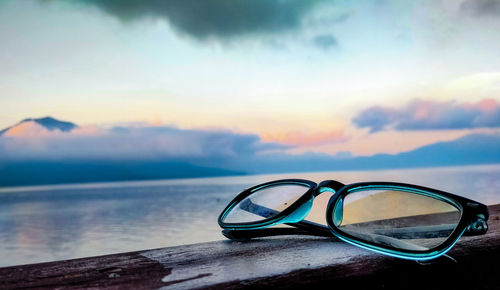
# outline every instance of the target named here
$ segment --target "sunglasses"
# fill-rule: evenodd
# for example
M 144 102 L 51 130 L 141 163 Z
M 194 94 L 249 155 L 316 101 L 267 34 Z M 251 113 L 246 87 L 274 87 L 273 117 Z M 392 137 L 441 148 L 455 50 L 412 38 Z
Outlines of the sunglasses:
M 284 179 L 265 183 L 246 189 L 234 198 L 222 212 L 218 219 L 223 235 L 230 239 L 245 239 L 268 236 L 300 234 L 330 237 L 335 237 L 350 244 L 383 254 L 395 257 L 414 260 L 427 260 L 436 258 L 446 253 L 462 235 L 472 236 L 486 233 L 488 228 L 487 221 L 489 214 L 485 205 L 466 198 L 438 190 L 410 184 L 387 182 L 365 182 L 346 185 L 334 180 L 327 180 L 317 184 L 309 180 L 297 179 Z M 326 208 L 326 222 L 328 226 L 304 220 L 311 210 L 314 198 L 325 192 L 333 193 Z M 279 224 L 285 224 L 292 227 L 271 227 Z

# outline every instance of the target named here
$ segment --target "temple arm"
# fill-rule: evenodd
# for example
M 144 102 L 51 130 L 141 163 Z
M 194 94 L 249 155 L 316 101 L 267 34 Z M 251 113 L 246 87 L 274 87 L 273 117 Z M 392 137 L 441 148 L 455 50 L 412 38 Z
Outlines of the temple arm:
M 246 239 L 259 237 L 283 235 L 310 235 L 326 237 L 333 237 L 333 236 L 327 226 L 304 220 L 294 223 L 284 223 L 292 227 L 285 228 L 269 228 L 249 230 L 222 230 L 223 235 L 231 239 Z M 269 218 L 278 214 L 280 212 L 254 203 L 250 199 L 246 199 L 245 201 L 241 202 L 239 206 L 241 209 L 265 218 Z
M 377 229 L 373 231 L 373 233 L 392 237 L 402 239 L 432 238 L 443 237 L 449 237 L 457 225 L 453 224 L 442 224 L 440 225 L 419 226 L 411 227 L 392 228 L 384 229 Z M 463 235 L 466 236 L 472 236 L 484 234 L 485 232 L 484 230 L 469 226 L 465 231 Z
M 286 235 L 308 235 L 333 238 L 332 234 L 327 228 L 324 230 L 314 230 L 308 229 L 308 230 L 292 227 L 288 228 L 267 228 L 251 230 L 223 230 L 222 233 L 225 236 L 230 239 L 236 240 L 241 239 L 249 239 L 253 238 L 273 236 Z M 296 226 L 296 224 L 289 224 L 293 226 Z

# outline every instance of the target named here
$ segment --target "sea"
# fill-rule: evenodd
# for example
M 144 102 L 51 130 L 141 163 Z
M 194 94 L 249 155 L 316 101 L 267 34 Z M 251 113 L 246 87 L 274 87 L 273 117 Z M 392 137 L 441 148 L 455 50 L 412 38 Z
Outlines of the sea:
M 283 178 L 301 178 L 319 182 L 326 179 L 334 179 L 346 184 L 365 181 L 387 181 L 411 183 L 434 188 L 464 196 L 489 205 L 500 203 L 500 165 L 470 166 L 366 171 L 346 171 L 235 176 L 231 177 L 97 183 L 0 188 L 0 267 L 84 257 L 213 241 L 224 240 L 217 222 L 217 217 L 227 204 L 241 191 L 256 184 Z M 325 210 L 329 192 L 318 197 L 308 219 L 325 224 Z

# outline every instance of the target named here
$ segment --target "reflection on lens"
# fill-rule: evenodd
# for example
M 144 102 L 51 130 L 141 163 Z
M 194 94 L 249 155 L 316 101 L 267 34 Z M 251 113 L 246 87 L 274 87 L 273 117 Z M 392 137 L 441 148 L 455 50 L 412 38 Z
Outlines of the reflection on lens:
M 287 208 L 303 195 L 310 188 L 306 185 L 298 184 L 281 184 L 277 185 L 269 186 L 257 190 L 247 197 L 235 205 L 225 217 L 223 221 L 227 223 L 239 223 L 259 221 L 273 217 Z
M 425 251 L 436 247 L 443 243 L 451 234 L 458 224 L 461 216 L 459 209 L 450 203 L 427 196 L 415 193 L 379 188 L 379 190 L 362 190 L 353 192 L 345 196 L 343 202 L 337 203 L 334 212 L 337 225 L 341 231 L 365 241 L 404 250 Z

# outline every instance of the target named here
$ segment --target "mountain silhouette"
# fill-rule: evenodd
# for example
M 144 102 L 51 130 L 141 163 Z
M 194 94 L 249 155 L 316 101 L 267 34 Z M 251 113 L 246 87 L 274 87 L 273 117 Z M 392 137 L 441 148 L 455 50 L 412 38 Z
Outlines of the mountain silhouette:
M 285 152 L 259 155 L 238 155 L 232 158 L 185 156 L 176 156 L 152 158 L 133 158 L 127 155 L 117 158 L 110 158 L 104 155 L 99 157 L 82 155 L 68 156 L 62 159 L 47 155 L 39 155 L 34 158 L 27 155 L 0 155 L 0 186 L 8 186 L 109 181 L 138 180 L 218 176 L 249 174 L 262 174 L 325 171 L 366 170 L 466 165 L 485 164 L 500 164 L 500 134 L 471 134 L 454 140 L 431 144 L 406 152 L 395 154 L 377 154 L 370 156 L 358 156 L 340 157 L 336 155 L 310 152 L 301 154 L 289 154 Z M 25 134 L 23 126 L 43 130 L 69 132 L 77 127 L 74 123 L 61 121 L 50 117 L 36 119 L 28 118 L 15 125 L 0 131 L 0 135 Z M 3 146 L 13 140 L 9 138 L 0 138 L 0 154 Z M 99 150 L 99 143 L 87 143 Z M 215 143 L 210 143 L 206 146 L 219 146 Z M 57 148 L 58 143 L 51 143 Z M 127 134 L 127 130 L 120 133 Z
M 350 158 L 339 158 L 329 154 L 308 152 L 300 155 L 279 154 L 269 155 L 264 158 L 255 158 L 253 163 L 245 162 L 231 166 L 233 170 L 243 170 L 248 173 L 272 173 L 326 171 L 359 170 L 368 170 L 446 166 L 453 166 L 483 164 L 500 164 L 500 134 L 470 134 L 454 140 L 435 143 L 423 146 L 413 150 L 396 154 L 377 154 L 370 156 L 354 156 Z
M 14 130 L 17 127 L 27 123 L 32 122 L 37 124 L 50 131 L 58 130 L 64 132 L 68 132 L 78 127 L 76 124 L 70 122 L 58 120 L 52 117 L 48 116 L 41 118 L 27 118 L 16 124 L 12 126 L 6 128 L 0 131 L 0 136 L 6 133 L 10 130 Z

